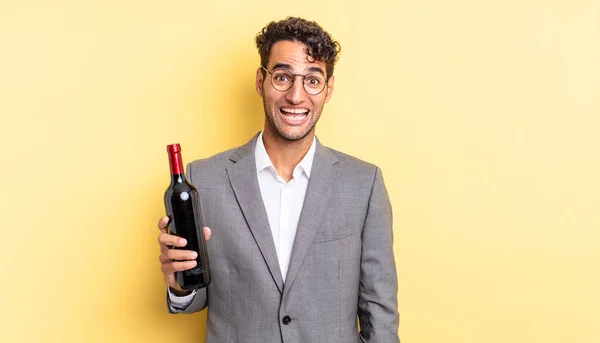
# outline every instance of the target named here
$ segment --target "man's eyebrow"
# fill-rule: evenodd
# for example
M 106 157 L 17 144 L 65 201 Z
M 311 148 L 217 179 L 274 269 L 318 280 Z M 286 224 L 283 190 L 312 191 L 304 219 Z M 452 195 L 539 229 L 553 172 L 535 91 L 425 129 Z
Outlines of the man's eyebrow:
M 292 71 L 293 67 L 289 64 L 283 63 L 277 63 L 273 66 L 273 70 L 278 69 L 285 69 L 291 71 Z M 314 66 L 308 68 L 308 72 L 317 72 L 323 74 L 321 75 L 325 75 L 325 74 L 322 68 Z
M 273 66 L 273 70 L 278 69 L 283 69 L 292 70 L 292 66 L 289 64 L 281 63 L 277 63 Z
M 322 74 L 322 75 L 326 75 L 325 74 L 322 68 L 318 67 L 313 67 L 315 66 L 308 68 L 308 71 L 311 72 L 318 72 Z

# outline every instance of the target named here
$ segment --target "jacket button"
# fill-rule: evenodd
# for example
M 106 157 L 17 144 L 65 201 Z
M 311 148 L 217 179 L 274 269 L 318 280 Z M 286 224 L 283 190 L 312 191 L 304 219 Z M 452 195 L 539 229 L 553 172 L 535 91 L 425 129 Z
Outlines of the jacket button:
M 290 317 L 286 315 L 286 317 L 285 315 L 282 319 L 282 323 L 285 325 L 287 325 L 291 322 L 291 318 Z

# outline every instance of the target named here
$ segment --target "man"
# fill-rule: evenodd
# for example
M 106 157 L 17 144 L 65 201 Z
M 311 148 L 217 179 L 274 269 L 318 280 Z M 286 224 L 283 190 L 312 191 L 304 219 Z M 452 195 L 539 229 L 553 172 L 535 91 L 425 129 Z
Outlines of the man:
M 162 270 L 168 284 L 167 303 L 171 313 L 192 313 L 208 307 L 206 342 L 270 343 L 275 342 L 398 342 L 397 279 L 392 243 L 392 211 L 381 172 L 377 167 L 321 145 L 315 136 L 315 126 L 334 89 L 333 72 L 340 46 L 317 24 L 296 17 L 268 24 L 255 38 L 262 62 L 256 73 L 256 91 L 263 100 L 265 115 L 264 129 L 243 146 L 188 165 L 188 177 L 198 190 L 203 221 L 210 228 L 205 228 L 213 282 L 208 287 L 189 294 L 177 286 L 174 272 L 194 268 L 196 253 L 166 248 L 170 246 L 185 246 L 178 237 L 166 234 L 167 217 L 159 220 Z

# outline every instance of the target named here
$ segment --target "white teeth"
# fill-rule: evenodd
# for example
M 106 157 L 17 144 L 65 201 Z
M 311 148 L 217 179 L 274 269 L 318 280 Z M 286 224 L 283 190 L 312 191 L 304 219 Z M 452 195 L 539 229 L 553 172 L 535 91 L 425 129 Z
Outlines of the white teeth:
M 282 108 L 280 110 L 285 117 L 287 121 L 299 122 L 303 121 L 306 117 L 309 111 L 310 110 L 304 109 Z
M 304 114 L 308 113 L 308 110 L 306 109 L 289 109 L 281 108 L 281 111 L 286 113 L 299 114 Z
M 285 118 L 290 121 L 296 121 L 301 122 L 299 121 L 305 120 L 303 119 L 307 117 L 303 115 L 285 115 Z

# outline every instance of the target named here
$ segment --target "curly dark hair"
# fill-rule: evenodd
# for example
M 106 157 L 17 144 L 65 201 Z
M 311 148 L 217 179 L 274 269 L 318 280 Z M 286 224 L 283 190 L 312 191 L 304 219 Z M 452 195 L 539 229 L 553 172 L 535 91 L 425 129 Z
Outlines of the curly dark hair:
M 316 61 L 324 61 L 326 64 L 326 70 L 328 79 L 333 74 L 334 66 L 337 61 L 341 47 L 339 43 L 333 40 L 329 33 L 325 32 L 320 25 L 315 22 L 295 17 L 287 17 L 286 19 L 276 22 L 271 22 L 257 34 L 255 40 L 261 60 L 261 64 L 266 67 L 269 61 L 269 56 L 272 45 L 279 41 L 286 40 L 304 43 L 308 47 L 306 52 L 310 58 L 312 58 L 311 62 Z

